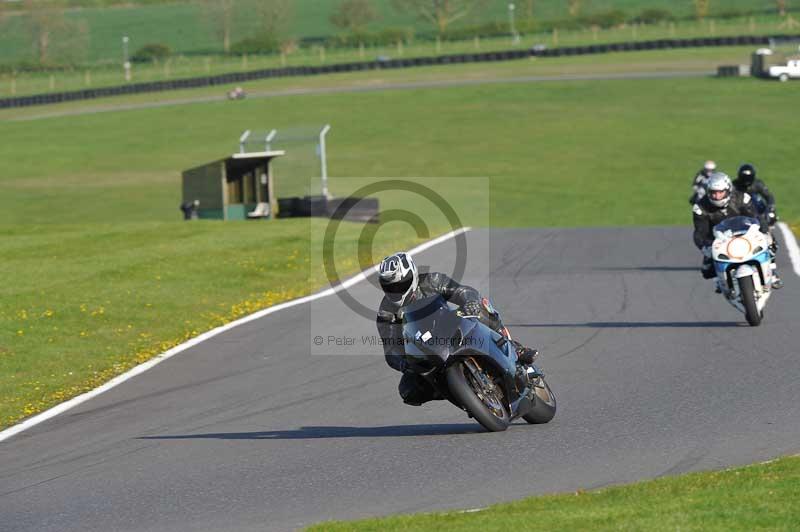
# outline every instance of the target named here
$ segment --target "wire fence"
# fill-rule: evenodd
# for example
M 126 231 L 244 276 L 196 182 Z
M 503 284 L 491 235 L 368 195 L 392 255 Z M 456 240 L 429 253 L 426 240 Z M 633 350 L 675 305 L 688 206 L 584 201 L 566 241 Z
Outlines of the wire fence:
M 178 79 L 133 83 L 123 85 L 5 98 L 0 99 L 0 108 L 26 107 L 116 96 L 235 84 L 254 80 L 306 76 L 387 69 L 399 69 L 426 66 L 518 60 L 531 57 L 547 58 L 620 52 L 703 47 L 758 45 L 768 45 L 774 40 L 785 40 L 796 39 L 797 35 L 784 34 L 780 35 L 746 35 L 681 39 L 662 39 L 548 48 L 544 46 L 535 46 L 529 49 L 522 49 L 452 54 L 405 58 L 378 58 L 373 60 L 317 65 L 291 66 Z
M 287 127 L 279 126 L 264 130 L 248 130 L 241 135 L 237 149 L 238 153 L 247 153 L 283 151 L 283 155 L 274 159 L 271 164 L 273 172 L 280 183 L 280 188 L 283 195 L 297 197 L 326 195 L 324 179 L 326 161 L 323 138 L 331 126 L 313 125 L 292 125 Z

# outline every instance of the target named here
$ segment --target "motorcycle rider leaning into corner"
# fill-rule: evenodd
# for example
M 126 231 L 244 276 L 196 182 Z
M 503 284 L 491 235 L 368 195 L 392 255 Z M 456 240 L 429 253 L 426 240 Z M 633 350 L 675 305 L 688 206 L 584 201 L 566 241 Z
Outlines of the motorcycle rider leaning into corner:
M 692 205 L 697 203 L 702 199 L 706 192 L 706 187 L 708 179 L 715 171 L 716 173 L 717 165 L 713 160 L 709 160 L 704 163 L 703 168 L 697 173 L 693 179 L 692 186 L 693 193 L 688 202 Z
M 418 299 L 438 295 L 459 307 L 467 316 L 476 316 L 481 322 L 509 339 L 516 349 L 518 360 L 523 364 L 533 364 L 538 352 L 512 340 L 498 313 L 486 298 L 482 298 L 477 290 L 469 286 L 460 284 L 443 273 L 432 273 L 420 274 L 412 257 L 406 253 L 400 252 L 384 258 L 379 267 L 379 281 L 384 294 L 377 316 L 376 325 L 383 344 L 385 358 L 389 366 L 398 371 L 403 372 L 399 385 L 399 392 L 404 402 L 409 405 L 418 406 L 428 401 L 441 398 L 425 379 L 411 372 L 406 372 L 405 353 L 403 339 L 403 307 Z
M 714 240 L 713 227 L 727 219 L 738 216 L 746 216 L 759 219 L 761 226 L 761 231 L 766 234 L 770 233 L 766 216 L 758 213 L 751 196 L 747 193 L 736 190 L 728 176 L 721 172 L 716 172 L 709 177 L 706 187 L 706 193 L 702 199 L 693 206 L 694 236 L 694 243 L 702 252 L 704 257 L 701 272 L 705 279 L 711 279 L 716 277 L 711 252 L 711 246 Z M 778 274 L 777 269 L 773 269 L 774 279 L 771 288 L 778 289 L 782 288 L 783 283 Z
M 747 163 L 740 166 L 737 177 L 733 182 L 733 186 L 740 192 L 749 194 L 753 199 L 756 205 L 757 210 L 763 210 L 766 216 L 770 226 L 774 226 L 778 219 L 775 208 L 775 198 L 763 181 L 757 177 L 755 167 L 751 164 Z

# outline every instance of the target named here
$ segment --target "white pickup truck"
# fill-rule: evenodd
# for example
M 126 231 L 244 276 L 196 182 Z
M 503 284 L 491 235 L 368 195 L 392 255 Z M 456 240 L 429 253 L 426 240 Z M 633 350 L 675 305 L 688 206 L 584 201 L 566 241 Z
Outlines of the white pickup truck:
M 788 81 L 791 78 L 796 78 L 800 79 L 800 59 L 794 59 L 788 61 L 786 65 L 770 66 L 768 71 L 770 77 L 777 78 L 782 82 Z

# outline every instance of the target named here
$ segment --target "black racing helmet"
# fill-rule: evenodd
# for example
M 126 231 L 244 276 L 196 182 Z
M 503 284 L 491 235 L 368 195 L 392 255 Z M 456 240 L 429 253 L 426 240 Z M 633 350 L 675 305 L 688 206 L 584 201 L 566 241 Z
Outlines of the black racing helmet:
M 737 184 L 746 187 L 748 187 L 752 185 L 756 177 L 756 171 L 755 167 L 751 164 L 747 163 L 740 166 L 737 176 Z

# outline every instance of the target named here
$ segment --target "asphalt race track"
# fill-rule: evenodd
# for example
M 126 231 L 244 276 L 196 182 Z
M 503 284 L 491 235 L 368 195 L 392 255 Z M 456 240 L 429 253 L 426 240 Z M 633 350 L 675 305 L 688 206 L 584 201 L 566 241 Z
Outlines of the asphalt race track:
M 628 79 L 664 79 L 712 77 L 715 73 L 704 70 L 691 70 L 689 71 L 674 71 L 572 74 L 541 76 L 496 77 L 476 79 L 450 79 L 395 83 L 370 81 L 368 85 L 308 88 L 293 88 L 281 90 L 257 91 L 248 93 L 247 99 L 262 99 L 289 96 L 353 93 L 459 87 L 483 85 L 529 83 L 561 81 L 615 80 Z M 75 109 L 52 111 L 10 119 L 14 121 L 29 121 L 50 118 L 91 114 L 107 112 L 157 108 L 178 105 L 227 101 L 227 94 L 216 96 L 196 96 L 181 98 L 160 99 L 159 101 L 139 103 L 117 103 L 101 104 Z
M 415 408 L 402 405 L 395 390 L 399 375 L 385 365 L 379 347 L 360 346 L 361 355 L 321 356 L 308 334 L 326 328 L 357 337 L 374 334 L 373 323 L 348 311 L 336 296 L 289 309 L 228 331 L 57 417 L 0 444 L 0 531 L 246 531 L 287 530 L 325 520 L 450 508 L 471 508 L 533 494 L 567 491 L 753 462 L 800 451 L 800 326 L 800 283 L 784 257 L 780 263 L 787 287 L 772 296 L 763 326 L 754 329 L 698 275 L 699 255 L 691 244 L 689 228 L 657 228 L 478 231 L 468 234 L 470 265 L 465 280 L 489 291 L 513 333 L 543 352 L 541 363 L 559 399 L 558 415 L 548 426 L 513 425 L 506 433 L 488 434 L 454 406 L 441 402 Z M 451 240 L 418 255 L 419 262 L 447 272 L 455 251 Z M 351 289 L 353 294 L 377 304 L 379 295 L 366 281 Z

